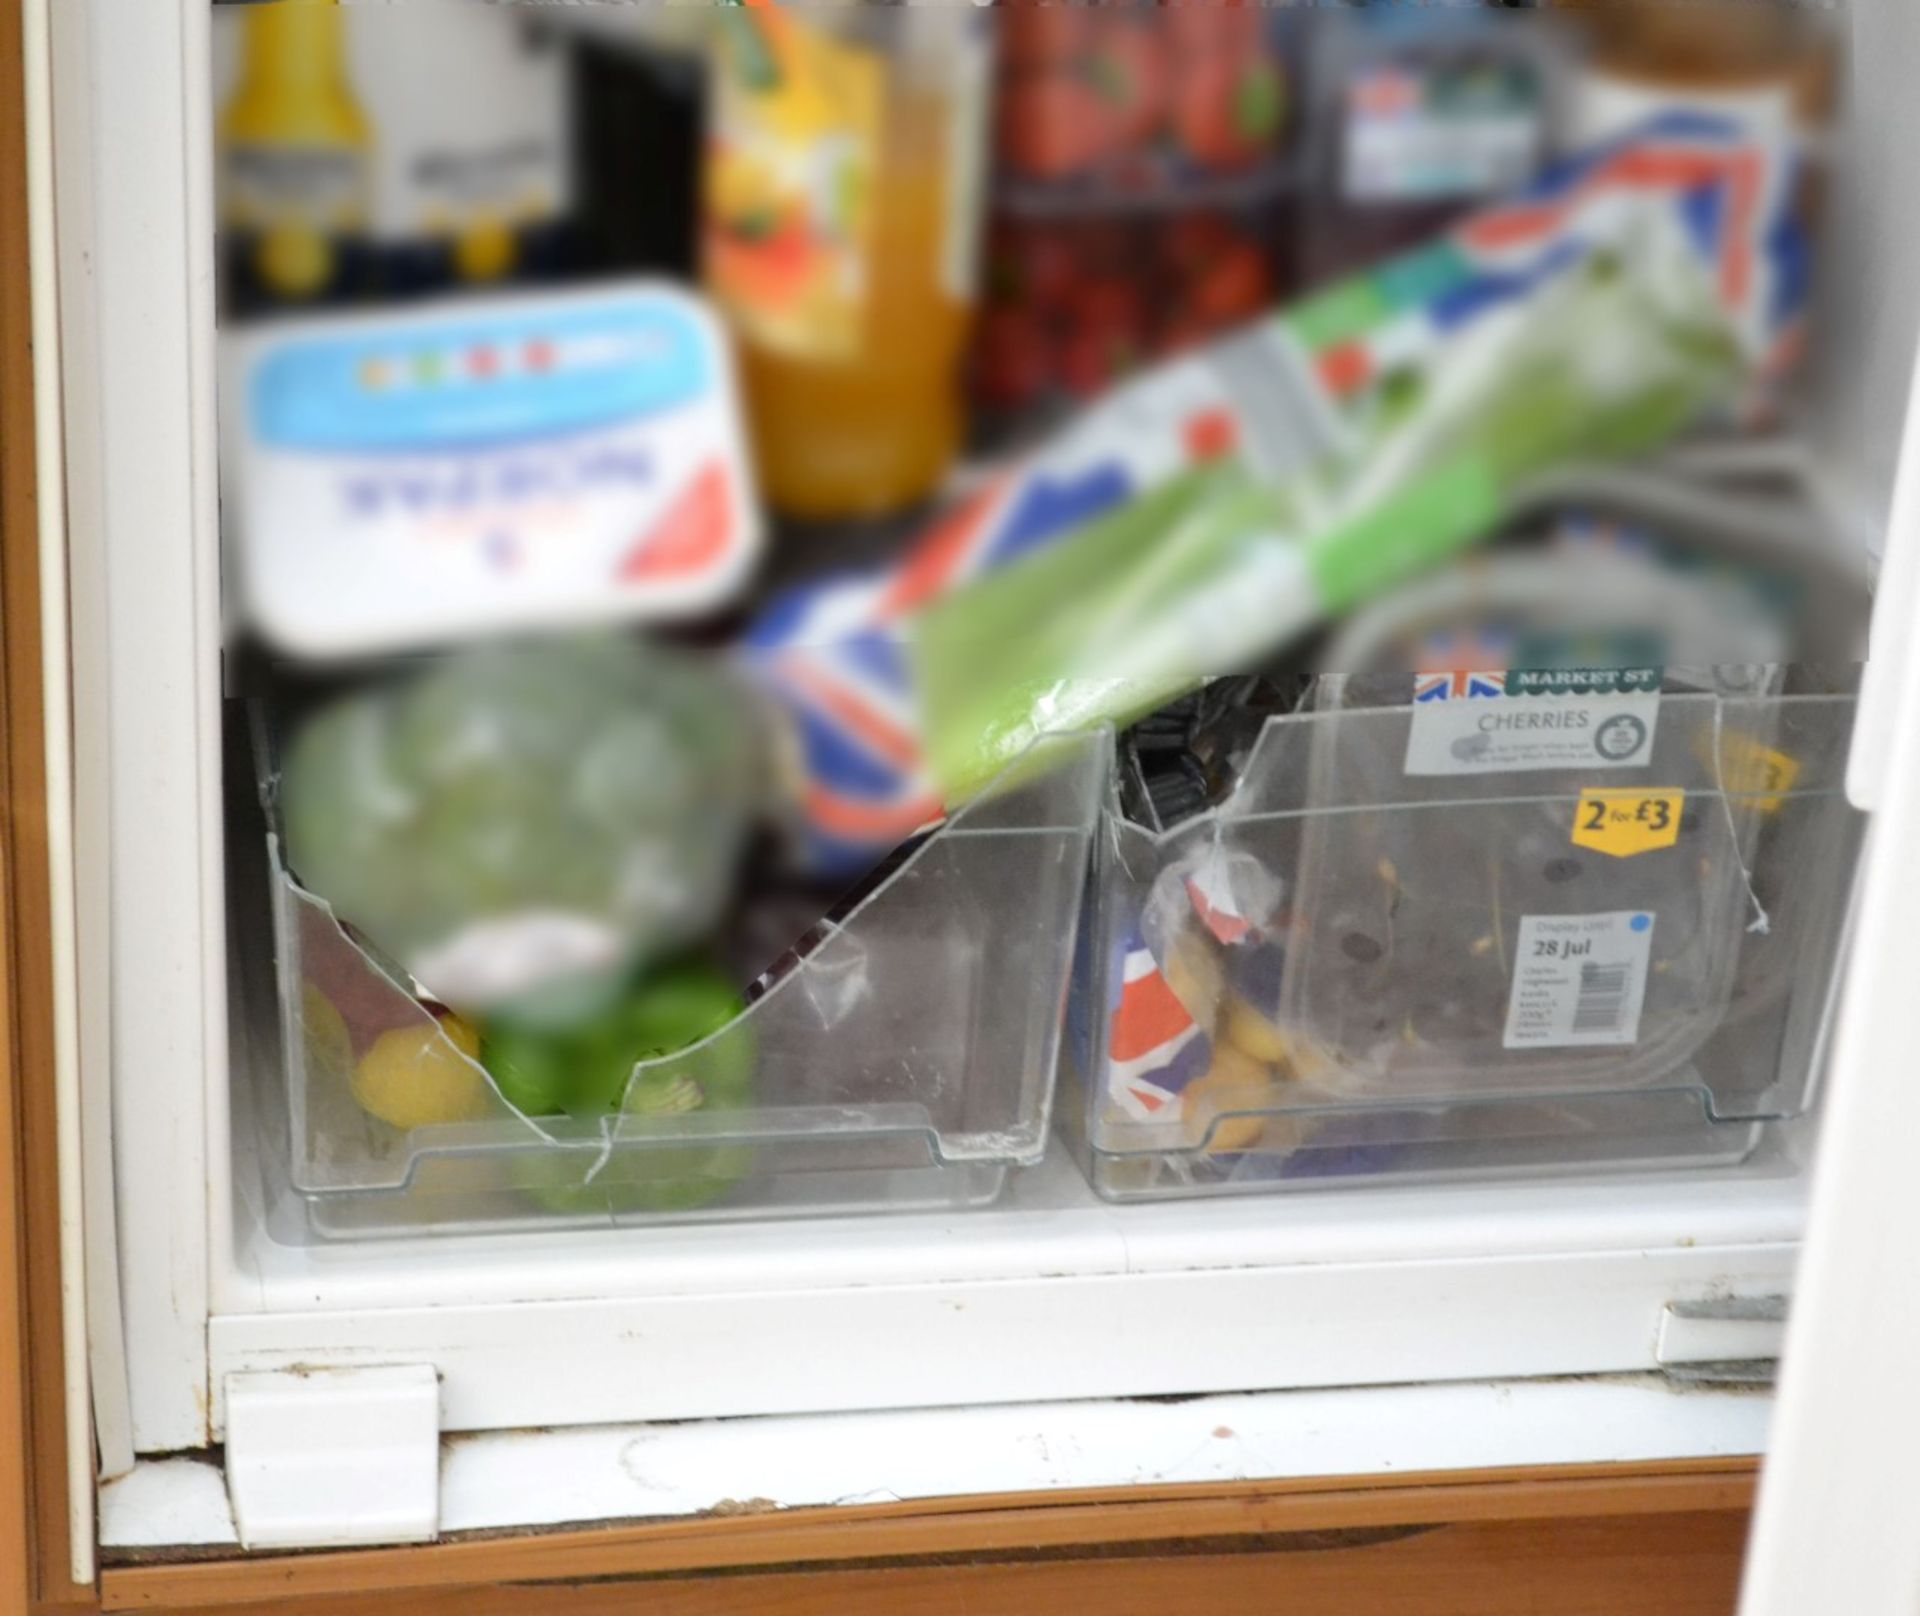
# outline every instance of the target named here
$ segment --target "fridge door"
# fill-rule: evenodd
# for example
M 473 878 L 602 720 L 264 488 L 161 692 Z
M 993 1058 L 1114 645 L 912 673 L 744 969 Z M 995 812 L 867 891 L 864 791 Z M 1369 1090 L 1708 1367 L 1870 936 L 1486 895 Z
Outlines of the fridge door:
M 1883 440 L 1898 466 L 1850 777 L 1850 795 L 1872 815 L 1856 922 L 1813 1175 L 1812 1197 L 1741 1609 L 1744 1616 L 1791 1616 L 1817 1609 L 1869 1616 L 1911 1611 L 1920 1592 L 1920 1545 L 1905 1477 L 1920 1443 L 1920 1389 L 1911 1372 L 1920 1343 L 1920 1176 L 1913 1167 L 1919 1121 L 1912 1078 L 1912 985 L 1920 959 L 1911 919 L 1920 890 L 1920 849 L 1911 830 L 1920 807 L 1920 667 L 1909 648 L 1920 606 L 1920 435 L 1910 403 L 1903 438 Z M 1910 303 L 1920 286 L 1920 232 L 1904 210 L 1873 204 L 1913 184 L 1912 106 L 1892 65 L 1920 55 L 1920 11 L 1896 4 L 1855 7 L 1852 112 L 1855 130 L 1877 134 L 1854 142 L 1856 184 L 1846 205 L 1869 248 L 1859 259 L 1870 280 L 1846 311 L 1868 328 Z M 1859 367 L 1835 374 L 1832 394 L 1835 460 L 1900 408 L 1903 358 L 1868 344 L 1853 348 Z
M 1920 1441 L 1920 1388 L 1911 1372 L 1920 1344 L 1920 1175 L 1914 1168 L 1920 1121 L 1913 1080 L 1911 996 L 1920 958 L 1913 917 L 1920 894 L 1920 845 L 1911 828 L 1920 820 L 1920 663 L 1910 656 L 1875 662 L 1870 689 L 1884 719 L 1884 767 L 1868 782 L 1875 800 L 1856 929 L 1842 1002 L 1809 1218 L 1750 1559 L 1742 1616 L 1794 1616 L 1811 1610 L 1845 1610 L 1852 1616 L 1892 1616 L 1912 1610 L 1920 1590 L 1920 1548 L 1907 1476 Z M 1892 556 L 1920 554 L 1920 432 L 1911 413 L 1890 534 Z M 1916 605 L 1911 588 L 1881 595 L 1875 627 L 1876 649 L 1912 633 Z

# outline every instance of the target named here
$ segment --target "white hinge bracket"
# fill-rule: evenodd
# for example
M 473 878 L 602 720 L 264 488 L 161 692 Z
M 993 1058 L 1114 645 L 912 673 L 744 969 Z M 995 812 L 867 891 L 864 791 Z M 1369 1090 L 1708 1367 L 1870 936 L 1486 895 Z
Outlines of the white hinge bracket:
M 1669 1304 L 1663 1310 L 1656 1341 L 1655 1360 L 1671 1380 L 1694 1383 L 1769 1383 L 1773 1379 L 1784 1336 L 1788 1309 L 1785 1296 L 1707 1299 Z
M 439 1387 L 435 1368 L 418 1364 L 237 1372 L 225 1377 L 227 1484 L 241 1544 L 248 1549 L 386 1544 L 432 1540 L 439 1529 Z

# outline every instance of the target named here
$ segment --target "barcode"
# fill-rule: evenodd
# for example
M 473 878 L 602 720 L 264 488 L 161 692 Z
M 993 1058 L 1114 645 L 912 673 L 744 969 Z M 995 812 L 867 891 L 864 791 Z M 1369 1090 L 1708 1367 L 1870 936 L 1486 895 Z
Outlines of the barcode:
M 1626 963 L 1602 965 L 1590 962 L 1581 966 L 1578 994 L 1570 1031 L 1575 1035 L 1614 1032 L 1621 1030 L 1628 1001 L 1628 981 L 1630 966 Z

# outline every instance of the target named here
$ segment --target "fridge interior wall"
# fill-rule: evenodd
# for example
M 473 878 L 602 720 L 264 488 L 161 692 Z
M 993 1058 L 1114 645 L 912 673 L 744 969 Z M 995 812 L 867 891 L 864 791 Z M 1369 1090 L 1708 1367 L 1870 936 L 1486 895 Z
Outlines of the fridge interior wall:
M 1099 1205 L 1060 1150 L 991 1211 L 963 1216 L 660 1231 L 641 1237 L 610 1231 L 391 1242 L 317 1252 L 272 1239 L 253 1144 L 250 1091 L 275 1077 L 272 1035 L 246 979 L 271 964 L 259 944 L 259 821 L 249 782 L 226 771 L 219 869 L 207 869 L 210 939 L 234 972 L 230 996 L 216 971 L 180 973 L 192 950 L 163 932 L 149 898 L 144 925 L 116 927 L 116 1126 L 130 1337 L 205 1343 L 204 1317 L 263 1316 L 251 1363 L 327 1350 L 325 1315 L 407 1310 L 698 1296 L 739 1300 L 800 1288 L 829 1298 L 843 1287 L 1125 1272 L 1325 1261 L 1527 1249 L 1539 1255 L 1660 1241 L 1661 1226 L 1709 1229 L 1774 1246 L 1790 1240 L 1815 1118 L 1780 1128 L 1760 1156 L 1732 1172 L 1633 1179 L 1632 1187 L 1495 1185 L 1441 1191 L 1360 1189 L 1312 1200 L 1116 1209 Z M 141 602 L 138 564 L 118 579 L 112 658 L 116 688 L 116 869 L 154 871 L 191 853 L 222 795 L 211 791 L 201 812 L 164 784 L 143 804 L 135 761 L 182 730 L 177 702 L 168 722 L 140 731 L 156 668 L 212 696 L 219 677 L 218 613 L 207 614 L 204 582 L 217 552 L 211 497 L 210 204 L 203 167 L 181 174 L 150 134 L 155 118 L 204 160 L 213 104 L 204 9 L 186 1 L 166 18 L 91 32 L 90 97 L 100 150 L 144 150 L 118 177 L 63 176 L 99 196 L 97 308 L 106 375 L 134 381 L 158 331 L 179 337 L 167 384 L 145 371 L 114 400 L 110 380 L 81 381 L 74 399 L 101 401 L 98 422 L 70 413 L 70 430 L 97 432 L 123 466 L 168 387 L 192 377 L 194 411 L 150 444 L 105 519 L 109 554 L 132 554 L 141 528 L 140 490 L 197 466 L 198 492 L 174 486 L 161 504 L 191 521 L 204 589 L 197 607 L 169 582 Z M 1920 21 L 1901 0 L 1856 0 L 1824 242 L 1813 405 L 1804 415 L 1818 483 L 1841 522 L 1876 547 L 1889 506 L 1920 299 L 1920 231 L 1904 201 L 1915 177 L 1904 64 L 1920 59 Z M 1191 1389 L 1264 1374 L 1222 1347 L 1217 1365 L 1101 1367 L 1077 1379 L 1057 1366 L 969 1373 L 942 1351 L 917 1370 L 876 1374 L 864 1388 L 828 1378 L 790 1391 L 736 1388 L 629 1398 L 622 1410 L 652 1414 L 947 1399 L 947 1395 L 1016 1397 Z M 194 1445 L 220 1424 L 218 1377 L 190 1349 L 136 1376 L 135 1425 L 143 1449 Z M 601 1417 L 605 1394 L 545 1389 L 522 1397 L 492 1389 L 451 1410 L 452 1425 Z M 182 1005 L 151 1003 L 157 969 L 209 1030 L 184 1044 L 142 1045 L 142 1027 L 165 1027 Z M 205 1134 L 189 1139 L 155 1093 L 160 1076 L 175 1084 L 205 1076 Z M 209 782 L 220 768 L 218 730 L 208 702 L 186 727 Z M 205 1050 L 185 1071 L 142 1063 L 142 1048 Z M 135 643 L 141 614 L 164 607 L 177 617 L 166 633 Z M 172 198 L 186 224 L 174 240 L 149 215 Z M 1486 1372 L 1436 1350 L 1434 1373 Z M 199 1240 L 192 1233 L 200 1185 L 208 1196 Z M 432 1321 L 411 1339 L 432 1356 Z M 148 1126 L 158 1106 L 172 1119 L 164 1133 Z M 72 62 L 62 91 L 83 94 Z

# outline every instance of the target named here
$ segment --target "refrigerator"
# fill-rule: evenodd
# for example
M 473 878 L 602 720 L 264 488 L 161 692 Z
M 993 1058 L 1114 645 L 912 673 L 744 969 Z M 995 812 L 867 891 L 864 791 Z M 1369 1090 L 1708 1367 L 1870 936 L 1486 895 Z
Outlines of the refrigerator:
M 1768 1037 L 1798 1064 L 1743 1087 L 1698 1075 L 1587 1080 L 1609 1052 L 1487 1033 L 1484 1075 L 1395 1097 L 1394 1133 L 1324 1135 L 1321 1170 L 1259 1184 L 1221 1129 L 1171 1148 L 1140 1115 L 1106 1116 L 1081 1086 L 1124 1055 L 1100 994 L 1139 870 L 1111 825 L 1112 731 L 1076 733 L 923 840 L 755 1009 L 759 1054 L 808 1075 L 778 1116 L 571 1133 L 503 1106 L 460 1129 L 340 1127 L 301 962 L 344 947 L 367 992 L 402 992 L 287 872 L 254 769 L 274 752 L 236 571 L 235 357 L 231 220 L 219 195 L 243 7 L 196 0 L 32 0 L 24 7 L 48 653 L 63 1287 L 75 1578 L 104 1554 L 178 1545 L 322 1548 L 707 1508 L 783 1476 L 796 1503 L 1161 1480 L 1770 1452 L 1745 1609 L 1890 1611 L 1913 1579 L 1886 1478 L 1915 1418 L 1899 1372 L 1910 1330 L 1904 928 L 1915 783 L 1916 477 L 1909 406 L 1920 306 L 1907 83 L 1920 58 L 1920 20 L 1902 0 L 1857 0 L 1845 13 L 1818 160 L 1819 255 L 1804 363 L 1782 425 L 1673 467 L 1751 484 L 1754 527 L 1817 527 L 1841 577 L 1871 581 L 1871 639 L 1856 693 L 1657 695 L 1675 800 L 1729 801 L 1722 733 L 1745 722 L 1802 771 L 1701 826 L 1729 856 L 1799 822 L 1820 870 L 1770 930 L 1746 910 L 1752 878 L 1694 909 L 1734 941 L 1699 970 L 1728 980 L 1771 946 L 1805 977 Z M 620 76 L 640 59 L 662 105 L 697 100 L 704 70 L 660 18 L 641 28 L 625 7 L 506 8 L 567 81 L 470 44 L 495 8 L 423 5 L 391 9 L 463 43 L 440 63 L 467 115 L 506 124 L 557 193 L 621 185 L 619 253 L 684 286 L 692 271 L 646 222 L 694 205 L 685 160 Z M 1283 718 L 1263 745 L 1293 878 L 1368 880 L 1414 820 L 1384 811 L 1357 843 L 1301 791 L 1336 724 Z M 602 1193 L 699 1159 L 750 1186 L 691 1203 Z M 1347 745 L 1401 752 L 1407 714 L 1355 705 L 1336 715 Z M 1350 947 L 1323 980 L 1324 1006 L 1386 991 Z M 443 306 L 417 298 L 342 315 L 414 333 Z M 397 103 L 448 97 L 416 46 Z M 1553 1097 L 1551 1125 L 1500 1109 L 1530 1084 Z M 1784 1374 L 1772 1399 L 1724 1389 L 1767 1377 L 1785 1336 Z M 1419 927 L 1419 874 L 1381 875 Z M 1217 1454 L 1202 1439 L 1233 1426 L 1271 1441 Z M 561 155 L 621 147 L 611 179 Z M 1669 900 L 1649 887 L 1612 903 L 1619 917 Z M 1157 874 L 1182 852 L 1162 838 L 1141 854 Z M 1480 793 L 1482 828 L 1521 808 Z M 1654 974 L 1638 1016 L 1678 989 Z M 281 605 L 325 614 L 297 582 Z

